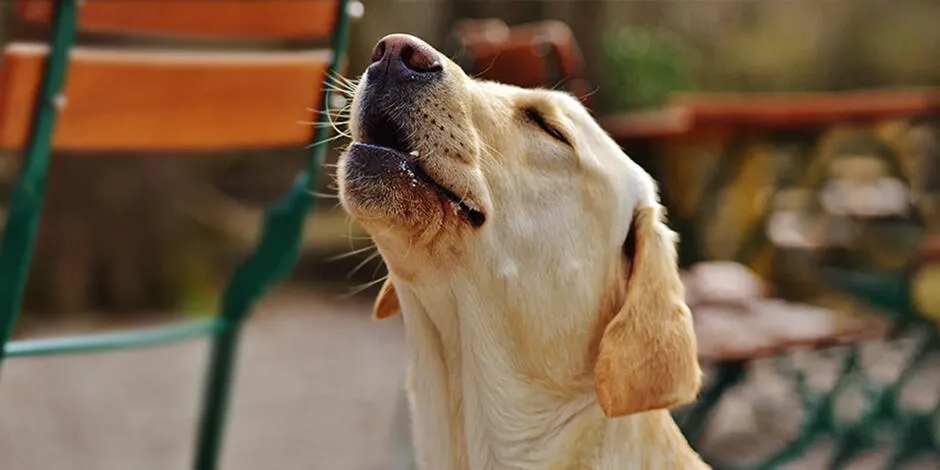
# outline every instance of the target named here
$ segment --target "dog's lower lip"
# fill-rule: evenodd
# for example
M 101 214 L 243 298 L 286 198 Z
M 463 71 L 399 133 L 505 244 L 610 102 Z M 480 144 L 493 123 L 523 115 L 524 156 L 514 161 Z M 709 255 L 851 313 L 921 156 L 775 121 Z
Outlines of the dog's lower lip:
M 392 147 L 380 145 L 369 142 L 358 141 L 351 145 L 358 146 L 370 147 L 394 153 L 407 163 L 409 171 L 413 173 L 413 177 L 420 180 L 425 184 L 433 188 L 439 193 L 449 200 L 457 209 L 462 216 L 475 228 L 482 226 L 486 220 L 486 214 L 471 200 L 462 198 L 449 189 L 440 184 L 429 175 L 420 163 L 419 159 L 420 154 L 416 151 L 405 152 Z
M 415 165 L 415 174 L 427 184 L 435 188 L 457 206 L 462 215 L 468 220 L 473 227 L 480 227 L 485 223 L 486 217 L 482 211 L 476 208 L 476 204 L 470 200 L 462 198 L 457 195 L 452 191 L 441 185 L 428 175 L 424 168 L 416 160 Z

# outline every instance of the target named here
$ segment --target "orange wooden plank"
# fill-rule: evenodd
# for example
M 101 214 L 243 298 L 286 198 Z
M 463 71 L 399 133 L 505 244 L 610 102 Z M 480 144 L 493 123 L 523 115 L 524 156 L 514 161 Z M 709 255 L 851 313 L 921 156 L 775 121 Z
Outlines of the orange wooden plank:
M 670 106 L 659 110 L 621 113 L 600 117 L 598 122 L 615 140 L 622 141 L 641 139 L 663 139 L 722 130 L 726 131 L 741 128 L 786 129 L 825 126 L 844 122 L 915 118 L 930 115 L 940 115 L 940 90 L 886 90 L 828 93 L 763 94 L 678 94 L 671 101 Z
M 106 33 L 136 33 L 177 35 L 199 37 L 286 38 L 315 37 L 328 37 L 335 21 L 336 0 L 86 0 L 81 3 L 79 14 L 79 28 L 83 31 Z M 49 23 L 53 0 L 17 0 L 16 5 L 19 16 L 26 21 Z
M 313 119 L 308 107 L 316 110 L 330 55 L 327 51 L 264 53 L 221 53 L 112 50 L 74 47 L 63 100 L 64 106 L 56 125 L 54 147 L 63 150 L 200 150 L 295 145 L 307 142 L 313 128 L 297 123 Z M 33 103 L 47 49 L 43 44 L 12 44 L 5 49 L 0 75 L 0 147 L 21 149 L 26 139 Z
M 875 90 L 834 93 L 802 93 L 767 95 L 762 94 L 694 95 L 677 95 L 671 104 L 686 108 L 693 117 L 694 125 L 723 124 L 780 128 L 822 125 L 848 121 L 910 118 L 940 113 L 940 90 Z

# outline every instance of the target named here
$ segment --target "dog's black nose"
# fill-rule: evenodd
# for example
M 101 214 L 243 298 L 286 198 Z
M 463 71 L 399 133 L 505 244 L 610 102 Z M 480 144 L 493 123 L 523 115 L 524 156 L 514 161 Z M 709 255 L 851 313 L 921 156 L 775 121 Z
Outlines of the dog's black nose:
M 373 64 L 368 68 L 379 72 L 397 76 L 420 74 L 429 74 L 441 71 L 443 67 L 438 52 L 425 42 L 413 36 L 405 34 L 393 34 L 384 37 L 375 46 L 372 57 Z

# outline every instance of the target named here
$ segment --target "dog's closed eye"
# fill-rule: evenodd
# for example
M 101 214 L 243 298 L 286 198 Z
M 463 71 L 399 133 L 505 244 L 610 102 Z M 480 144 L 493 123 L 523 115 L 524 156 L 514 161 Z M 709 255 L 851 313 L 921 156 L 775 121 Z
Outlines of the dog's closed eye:
M 559 129 L 548 122 L 540 110 L 532 107 L 524 108 L 524 114 L 526 118 L 535 124 L 548 135 L 561 142 L 569 146 L 573 146 L 568 139 Z

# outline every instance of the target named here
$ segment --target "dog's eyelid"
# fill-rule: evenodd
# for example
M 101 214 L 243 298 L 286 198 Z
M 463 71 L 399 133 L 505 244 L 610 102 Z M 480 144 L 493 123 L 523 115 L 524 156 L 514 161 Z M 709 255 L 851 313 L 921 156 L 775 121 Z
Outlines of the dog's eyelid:
M 537 125 L 545 132 L 554 138 L 569 146 L 572 146 L 570 140 L 560 131 L 554 126 L 548 123 L 543 113 L 539 110 L 533 107 L 524 107 L 524 113 L 526 117 Z

